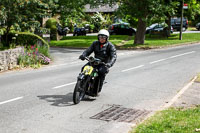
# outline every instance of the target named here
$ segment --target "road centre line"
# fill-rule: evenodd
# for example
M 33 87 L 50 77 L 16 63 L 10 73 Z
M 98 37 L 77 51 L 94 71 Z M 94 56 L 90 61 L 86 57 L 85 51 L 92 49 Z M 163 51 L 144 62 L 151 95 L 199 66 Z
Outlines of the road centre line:
M 77 82 L 74 82 L 66 84 L 58 86 L 57 86 L 51 89 L 56 89 L 64 87 L 71 85 L 77 84 L 75 83 Z
M 167 57 L 166 59 L 162 59 L 151 62 L 149 63 L 152 64 L 156 63 L 167 60 Z
M 131 68 L 123 70 L 120 72 L 124 72 L 136 69 L 143 67 L 144 67 L 144 65 L 141 65 Z
M 196 52 L 197 51 L 192 51 L 190 52 L 189 52 L 177 55 L 169 57 L 170 59 L 173 58 L 179 57 L 185 55 L 191 54 Z
M 181 54 L 175 55 L 170 57 L 161 59 L 154 61 L 150 62 L 150 64 L 152 64 L 156 63 L 170 59 L 182 56 L 194 53 L 197 51 L 190 51 L 192 52 L 188 52 Z M 144 67 L 144 65 L 141 65 L 131 68 L 123 70 L 120 72 L 124 72 L 132 70 L 139 68 Z
M 186 55 L 191 54 L 196 52 L 197 51 L 193 51 L 185 53 L 181 54 L 172 56 L 167 58 L 161 59 L 151 62 L 149 63 L 152 64 L 157 63 L 163 61 L 174 58 Z
M 18 98 L 11 99 L 6 101 L 0 102 L 0 105 L 11 102 L 22 99 L 24 97 L 16 97 Z

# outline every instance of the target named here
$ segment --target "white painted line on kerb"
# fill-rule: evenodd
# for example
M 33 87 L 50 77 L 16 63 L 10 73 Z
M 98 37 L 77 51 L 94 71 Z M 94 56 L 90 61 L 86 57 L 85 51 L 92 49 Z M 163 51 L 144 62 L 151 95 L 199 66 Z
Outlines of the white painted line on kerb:
M 75 83 L 77 82 L 73 82 L 71 83 L 70 83 L 62 85 L 52 88 L 52 89 L 56 89 L 64 87 L 71 85 L 77 84 Z
M 0 102 L 0 105 L 11 102 L 22 99 L 24 97 L 16 97 L 18 98 L 11 99 L 6 101 Z
M 172 56 L 168 58 L 160 59 L 149 63 L 152 64 L 157 63 L 163 61 L 174 58 L 186 55 L 191 54 L 196 52 L 197 51 L 193 51 L 189 52 L 177 55 Z
M 162 110 L 168 108 L 175 103 L 180 96 L 193 84 L 197 77 L 198 76 L 194 77 L 192 81 L 189 83 L 176 94 L 171 100 L 171 101 L 164 105 L 161 109 Z
M 143 67 L 145 66 L 143 65 L 139 65 L 141 66 L 138 66 L 131 68 L 123 70 L 120 72 L 124 72 L 136 69 Z

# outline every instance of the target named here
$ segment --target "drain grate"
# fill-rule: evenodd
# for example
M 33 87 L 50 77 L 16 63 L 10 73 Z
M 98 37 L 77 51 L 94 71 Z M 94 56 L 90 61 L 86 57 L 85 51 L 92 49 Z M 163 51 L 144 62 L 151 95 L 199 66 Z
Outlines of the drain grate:
M 130 123 L 139 121 L 140 120 L 146 116 L 150 113 L 151 113 L 151 111 L 135 109 L 125 108 L 118 105 L 114 105 L 109 108 L 89 118 L 94 119 L 95 119 L 107 121 L 113 121 L 122 122 L 126 122 Z

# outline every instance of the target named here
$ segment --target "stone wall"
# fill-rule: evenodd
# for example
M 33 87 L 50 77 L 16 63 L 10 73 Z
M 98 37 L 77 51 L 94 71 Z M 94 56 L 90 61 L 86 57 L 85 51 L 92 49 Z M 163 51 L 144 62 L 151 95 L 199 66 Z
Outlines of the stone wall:
M 4 51 L 0 51 L 0 72 L 12 69 L 17 66 L 17 60 L 20 54 L 24 53 L 24 48 L 22 47 L 18 47 L 18 48 L 6 50 Z

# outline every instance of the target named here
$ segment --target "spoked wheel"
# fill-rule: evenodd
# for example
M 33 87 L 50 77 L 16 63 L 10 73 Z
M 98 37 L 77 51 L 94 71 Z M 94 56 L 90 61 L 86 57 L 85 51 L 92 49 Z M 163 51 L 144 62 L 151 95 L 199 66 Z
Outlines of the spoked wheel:
M 84 98 L 85 94 L 84 88 L 82 88 L 81 82 L 82 81 L 78 80 L 74 89 L 73 98 L 74 105 L 75 104 L 77 104 Z

